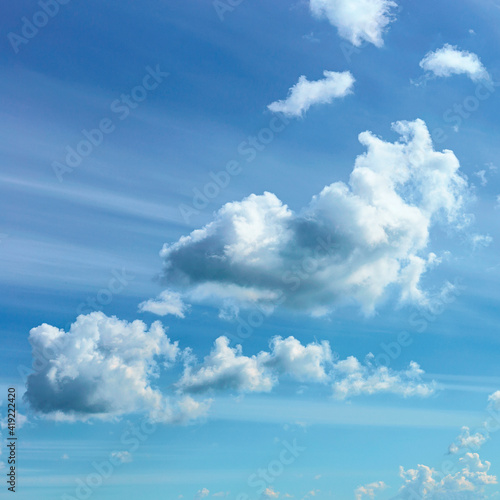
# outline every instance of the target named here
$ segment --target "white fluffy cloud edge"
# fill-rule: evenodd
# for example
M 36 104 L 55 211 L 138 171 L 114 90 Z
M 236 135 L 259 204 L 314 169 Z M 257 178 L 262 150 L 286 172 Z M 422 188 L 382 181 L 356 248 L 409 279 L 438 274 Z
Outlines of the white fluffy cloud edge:
M 33 372 L 28 377 L 24 399 L 36 415 L 59 421 L 80 421 L 116 419 L 127 414 L 146 412 L 152 421 L 173 424 L 183 424 L 206 416 L 212 401 L 211 396 L 222 391 L 238 394 L 270 392 L 283 380 L 324 385 L 331 396 L 341 400 L 358 396 L 386 393 L 406 397 L 428 397 L 436 391 L 435 383 L 422 383 L 423 370 L 413 361 L 405 370 L 397 371 L 375 364 L 373 355 L 369 354 L 363 362 L 352 356 L 342 359 L 333 352 L 328 341 L 314 342 L 304 345 L 294 337 L 273 337 L 269 343 L 269 349 L 250 356 L 244 355 L 240 346 L 231 347 L 227 337 L 217 338 L 210 352 L 200 363 L 189 348 L 180 349 L 178 342 L 171 341 L 160 323 L 155 321 L 150 327 L 140 320 L 129 322 L 97 312 L 79 316 L 67 332 L 47 324 L 32 329 L 29 338 L 33 353 Z M 176 364 L 180 375 L 168 397 L 159 388 L 161 371 L 173 369 Z
M 271 103 L 268 107 L 269 110 L 276 113 L 282 113 L 289 117 L 301 117 L 312 105 L 321 104 L 329 104 L 335 99 L 341 98 L 351 94 L 355 80 L 352 74 L 348 71 L 342 72 L 324 71 L 324 79 L 309 82 L 303 74 L 298 81 L 290 90 L 287 99 Z
M 222 318 L 236 317 L 240 308 L 273 311 L 278 305 L 317 316 L 329 315 L 343 305 L 358 306 L 369 316 L 389 297 L 395 297 L 401 305 L 409 303 L 429 308 L 441 291 L 422 289 L 421 277 L 441 262 L 441 256 L 451 254 L 443 251 L 439 257 L 430 247 L 432 230 L 440 228 L 449 234 L 464 232 L 471 221 L 465 209 L 473 197 L 467 178 L 461 173 L 459 161 L 451 150 L 435 151 L 425 122 L 418 120 L 393 123 L 393 129 L 402 137 L 397 142 L 387 142 L 368 131 L 360 134 L 358 138 L 368 151 L 357 157 L 348 183 L 335 182 L 327 186 L 301 211 L 295 213 L 272 193 L 253 194 L 242 200 L 228 203 L 216 213 L 212 222 L 173 243 L 165 244 L 161 252 L 164 263 L 162 282 L 177 294 L 158 298 L 157 303 L 168 302 L 174 297 L 175 304 L 156 305 L 157 309 L 180 311 L 179 300 L 217 305 L 222 308 Z M 442 291 L 450 285 L 442 282 Z
M 428 52 L 420 62 L 420 67 L 430 75 L 438 77 L 449 77 L 462 74 L 468 76 L 472 81 L 477 82 L 483 80 L 492 80 L 488 72 L 478 56 L 474 53 L 459 49 L 458 47 L 446 43 L 442 48 Z
M 397 7 L 397 2 L 390 0 L 309 0 L 310 12 L 318 19 L 326 18 L 333 26 L 337 28 L 339 36 L 347 40 L 352 44 L 357 47 L 361 46 L 364 42 L 372 44 L 378 47 L 383 46 L 383 35 L 387 29 L 388 25 L 395 19 L 395 10 Z

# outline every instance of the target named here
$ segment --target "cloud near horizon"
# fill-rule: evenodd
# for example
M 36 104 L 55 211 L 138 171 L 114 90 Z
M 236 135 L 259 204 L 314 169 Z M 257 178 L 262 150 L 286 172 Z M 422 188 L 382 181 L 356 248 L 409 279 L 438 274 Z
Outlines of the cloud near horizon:
M 460 172 L 460 163 L 452 151 L 435 152 L 428 129 L 421 119 L 412 122 L 400 121 L 392 126 L 402 139 L 393 143 L 384 141 L 370 132 L 360 133 L 359 140 L 368 150 L 357 158 L 348 183 L 336 182 L 327 186 L 300 212 L 295 213 L 272 193 L 253 194 L 242 200 L 228 203 L 217 212 L 212 222 L 173 243 L 166 243 L 161 252 L 164 261 L 163 284 L 178 290 L 188 300 L 225 307 L 229 304 L 237 311 L 239 307 L 273 309 L 279 304 L 318 316 L 329 314 L 340 305 L 358 305 L 369 315 L 385 297 L 389 287 L 398 291 L 400 302 L 427 306 L 431 297 L 420 285 L 421 276 L 440 261 L 429 247 L 431 229 L 437 225 L 447 229 L 462 228 L 469 222 L 463 208 L 469 195 L 468 181 Z

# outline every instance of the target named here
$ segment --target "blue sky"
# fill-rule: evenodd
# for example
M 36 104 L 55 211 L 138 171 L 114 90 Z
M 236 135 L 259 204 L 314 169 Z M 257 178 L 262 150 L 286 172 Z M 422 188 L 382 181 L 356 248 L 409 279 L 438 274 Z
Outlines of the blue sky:
M 28 420 L 18 431 L 18 499 L 85 498 L 76 489 L 113 453 L 122 453 L 112 473 L 90 488 L 92 498 L 107 500 L 144 496 L 149 499 L 351 499 L 367 484 L 377 499 L 411 498 L 398 472 L 423 464 L 439 472 L 446 460 L 455 466 L 448 479 L 467 473 L 472 486 L 453 498 L 489 498 L 499 491 L 492 478 L 500 473 L 500 455 L 495 432 L 479 445 L 448 451 L 466 425 L 473 437 L 500 406 L 498 359 L 498 289 L 499 101 L 500 62 L 497 51 L 500 4 L 494 0 L 423 2 L 372 0 L 371 5 L 388 7 L 392 21 L 378 30 L 384 44 L 364 39 L 355 47 L 334 15 L 346 3 L 342 0 L 272 2 L 244 0 L 219 16 L 212 1 L 87 2 L 85 10 L 68 1 L 25 44 L 12 41 L 42 8 L 36 1 L 28 0 L 3 7 L 0 92 L 1 165 L 0 284 L 2 295 L 0 396 L 4 413 L 8 386 L 17 388 L 19 410 Z M 339 245 L 300 280 L 297 291 L 282 285 L 283 305 L 273 298 L 283 274 L 305 265 L 317 233 L 333 235 Z M 310 82 L 327 82 L 324 72 L 350 73 L 355 81 L 342 96 L 318 99 L 307 84 L 300 92 L 308 107 L 293 111 L 290 99 L 302 74 Z M 26 378 L 37 345 L 45 348 L 56 328 L 67 332 L 80 313 L 86 315 L 63 350 L 46 359 L 48 365 Z M 74 149 L 105 120 L 107 131 L 77 167 L 54 171 L 54 162 L 63 165 L 69 148 Z M 232 164 L 234 175 L 200 209 L 192 199 Z M 378 247 L 370 238 L 384 212 L 388 240 Z M 155 428 L 134 446 L 130 429 L 146 421 Z M 261 491 L 251 478 L 270 467 L 278 471 Z M 419 175 L 427 168 L 449 172 L 446 185 Z M 392 125 L 401 120 L 412 123 L 407 147 Z M 451 498 L 453 493 L 438 485 L 418 498 Z M 424 266 L 416 285 L 405 278 L 410 262 Z M 318 196 L 326 186 L 342 182 L 348 193 Z M 259 317 L 247 338 L 238 337 L 239 324 Z M 333 6 L 331 18 L 311 15 L 313 5 Z M 409 177 L 394 193 L 389 189 L 398 178 L 403 161 Z M 390 382 L 380 383 L 382 359 L 388 359 Z M 366 175 L 383 171 L 381 184 L 365 185 Z M 284 100 L 289 113 L 271 112 L 269 104 Z M 292 460 L 280 461 L 287 446 L 300 450 Z M 428 129 L 434 148 L 414 138 Z M 439 62 L 431 68 L 420 65 L 427 53 Z M 459 63 L 438 51 L 450 44 Z M 406 203 L 399 209 L 386 200 L 394 194 Z M 371 130 L 372 144 L 360 143 L 359 134 Z M 373 208 L 380 215 L 372 224 L 363 219 Z M 86 352 L 86 339 L 97 334 L 96 347 Z M 476 54 L 488 77 L 470 64 Z M 224 335 L 231 340 L 226 349 L 213 343 Z M 150 74 L 151 90 L 135 90 Z M 152 299 L 170 314 L 152 313 Z M 474 97 L 479 88 L 491 89 L 482 101 Z M 350 21 L 357 26 L 364 13 L 362 6 Z M 475 452 L 481 465 L 463 466 Z M 135 93 L 139 100 L 124 105 L 123 96 Z M 448 171 L 455 155 L 460 165 L 458 173 Z M 361 273 L 367 276 L 361 287 L 351 285 Z M 413 360 L 424 373 L 406 372 Z M 363 217 L 350 204 L 355 193 Z M 370 148 L 365 164 L 354 163 Z M 362 386 L 349 385 L 354 372 Z M 371 498 L 368 488 L 357 498 Z M 168 300 L 157 298 L 168 289 Z M 353 180 L 360 173 L 358 192 Z

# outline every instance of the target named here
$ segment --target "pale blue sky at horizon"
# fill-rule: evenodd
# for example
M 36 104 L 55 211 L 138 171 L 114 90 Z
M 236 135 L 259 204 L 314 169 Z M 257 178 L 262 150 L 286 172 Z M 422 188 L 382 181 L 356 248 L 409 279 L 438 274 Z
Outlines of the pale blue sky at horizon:
M 500 166 L 499 36 L 500 4 L 495 0 L 415 2 L 404 0 L 191 1 L 95 2 L 46 1 L 25 1 L 3 5 L 0 93 L 1 164 L 0 287 L 2 298 L 0 398 L 5 419 L 8 387 L 17 389 L 17 499 L 227 499 L 480 499 L 500 496 L 500 437 L 493 427 L 500 428 L 499 316 Z M 6 421 L 1 420 L 1 476 L 7 472 Z M 2 497 L 10 493 L 2 480 Z

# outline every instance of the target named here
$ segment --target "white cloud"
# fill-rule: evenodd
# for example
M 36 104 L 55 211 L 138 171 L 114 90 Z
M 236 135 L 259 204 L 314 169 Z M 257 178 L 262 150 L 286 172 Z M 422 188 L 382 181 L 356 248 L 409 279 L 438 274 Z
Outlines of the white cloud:
M 410 499 L 416 496 L 423 500 L 439 499 L 446 500 L 477 500 L 485 498 L 484 491 L 485 486 L 498 483 L 496 477 L 488 474 L 491 464 L 487 461 L 481 462 L 478 454 L 467 453 L 459 462 L 461 469 L 454 474 L 442 475 L 435 470 L 424 465 L 419 465 L 416 469 L 404 470 L 401 466 L 400 475 L 404 482 L 397 497 L 403 499 Z
M 377 491 L 381 491 L 387 488 L 387 486 L 384 482 L 380 481 L 361 486 L 360 486 L 355 490 L 355 494 L 356 500 L 361 500 L 366 497 L 374 498 Z
M 489 396 L 488 400 L 489 402 L 489 407 L 494 410 L 500 410 L 500 390 L 499 390 Z
M 464 426 L 461 431 L 461 433 L 454 442 L 450 445 L 449 450 L 449 454 L 455 454 L 465 449 L 471 451 L 479 450 L 479 449 L 488 439 L 487 435 L 480 432 L 471 435 L 468 427 Z
M 200 500 L 206 497 L 210 494 L 210 492 L 207 488 L 203 488 L 197 492 L 194 498 L 196 499 L 194 500 Z
M 303 345 L 293 337 L 284 338 L 274 337 L 270 342 L 270 352 L 264 351 L 250 357 L 242 355 L 242 346 L 231 348 L 227 337 L 218 337 L 211 353 L 198 365 L 191 359 L 177 385 L 180 391 L 187 393 L 201 393 L 213 390 L 226 390 L 245 393 L 256 392 L 270 392 L 278 383 L 280 378 L 286 377 L 299 382 L 332 383 L 334 396 L 341 399 L 363 395 L 390 393 L 406 397 L 414 396 L 427 397 L 435 391 L 435 384 L 425 384 L 420 380 L 423 372 L 417 364 L 412 362 L 407 370 L 399 372 L 373 366 L 370 361 L 373 356 L 363 365 L 353 356 L 341 361 L 333 362 L 335 357 L 327 341 Z
M 205 403 L 198 403 L 189 398 L 172 403 L 158 390 L 152 387 L 151 382 L 158 377 L 161 366 L 167 366 L 177 358 L 179 351 L 177 343 L 172 343 L 159 322 L 153 323 L 149 329 L 143 322 L 137 320 L 131 323 L 107 316 L 100 312 L 79 316 L 67 332 L 46 324 L 32 329 L 29 337 L 34 357 L 40 364 L 40 352 L 44 357 L 43 366 L 34 366 L 38 370 L 28 377 L 25 398 L 36 412 L 54 420 L 87 420 L 91 418 L 106 419 L 137 411 L 148 411 L 155 421 L 180 422 L 197 416 L 206 409 Z
M 435 383 L 427 384 L 423 383 L 421 378 L 424 373 L 416 362 L 411 362 L 407 370 L 397 372 L 382 366 L 372 366 L 370 355 L 366 363 L 362 364 L 353 356 L 338 362 L 334 366 L 335 381 L 333 387 L 335 396 L 340 399 L 363 395 L 370 395 L 378 393 L 389 393 L 407 397 L 427 397 L 435 393 Z
M 337 182 L 325 187 L 300 213 L 294 213 L 273 194 L 251 195 L 240 202 L 227 203 L 216 214 L 212 222 L 171 244 L 165 244 L 161 253 L 164 260 L 163 282 L 178 289 L 191 299 L 226 304 L 228 299 L 242 307 L 273 308 L 282 302 L 287 307 L 317 315 L 327 314 L 342 304 L 358 304 L 369 314 L 384 298 L 389 287 L 399 291 L 401 301 L 427 305 L 429 296 L 420 286 L 421 276 L 439 260 L 428 250 L 431 229 L 439 224 L 448 228 L 464 226 L 468 221 L 462 209 L 469 192 L 467 182 L 460 172 L 458 160 L 452 151 L 434 152 L 429 131 L 422 119 L 411 122 L 397 122 L 393 128 L 403 137 L 397 143 L 386 142 L 369 132 L 364 132 L 358 137 L 368 151 L 357 158 L 348 184 Z
M 352 93 L 352 89 L 355 79 L 349 71 L 343 72 L 324 71 L 324 79 L 315 81 L 308 81 L 304 75 L 300 76 L 297 84 L 290 88 L 287 99 L 271 103 L 267 108 L 273 112 L 277 112 L 285 114 L 286 116 L 299 117 L 313 105 L 318 104 L 330 104 L 334 99 L 344 97 Z
M 180 294 L 169 290 L 165 290 L 155 299 L 150 299 L 139 304 L 139 312 L 150 312 L 160 316 L 173 315 L 182 318 L 184 318 L 189 307 L 184 303 Z
M 486 176 L 486 170 L 483 169 L 475 172 L 474 175 L 478 177 L 480 181 L 481 186 L 485 187 L 487 185 L 488 181 L 487 177 Z
M 356 46 L 360 46 L 364 42 L 371 43 L 378 47 L 383 46 L 383 41 L 382 37 L 387 27 L 394 17 L 393 12 L 397 5 L 396 1 L 388 0 L 310 0 L 310 8 L 313 15 L 319 18 L 327 18 L 331 24 L 338 29 L 339 36 L 346 39 Z
M 270 486 L 266 488 L 262 494 L 262 497 L 266 499 L 275 499 L 279 497 L 280 495 L 280 493 L 275 491 L 273 487 L 271 486 Z
M 241 345 L 234 348 L 229 347 L 229 339 L 220 336 L 215 342 L 212 352 L 206 356 L 202 365 L 195 367 L 187 365 L 184 373 L 177 385 L 182 391 L 196 393 L 211 389 L 224 390 L 235 390 L 243 392 L 263 392 L 270 391 L 274 385 L 274 381 L 270 373 L 260 364 L 255 356 L 251 357 L 243 356 Z
M 132 461 L 132 456 L 130 452 L 126 451 L 115 451 L 111 453 L 111 457 L 115 458 L 121 463 L 131 463 Z
M 449 77 L 453 75 L 466 74 L 472 81 L 476 81 L 490 79 L 490 76 L 477 55 L 467 51 L 461 51 L 455 46 L 446 43 L 441 49 L 427 53 L 420 63 L 420 67 L 438 77 Z

